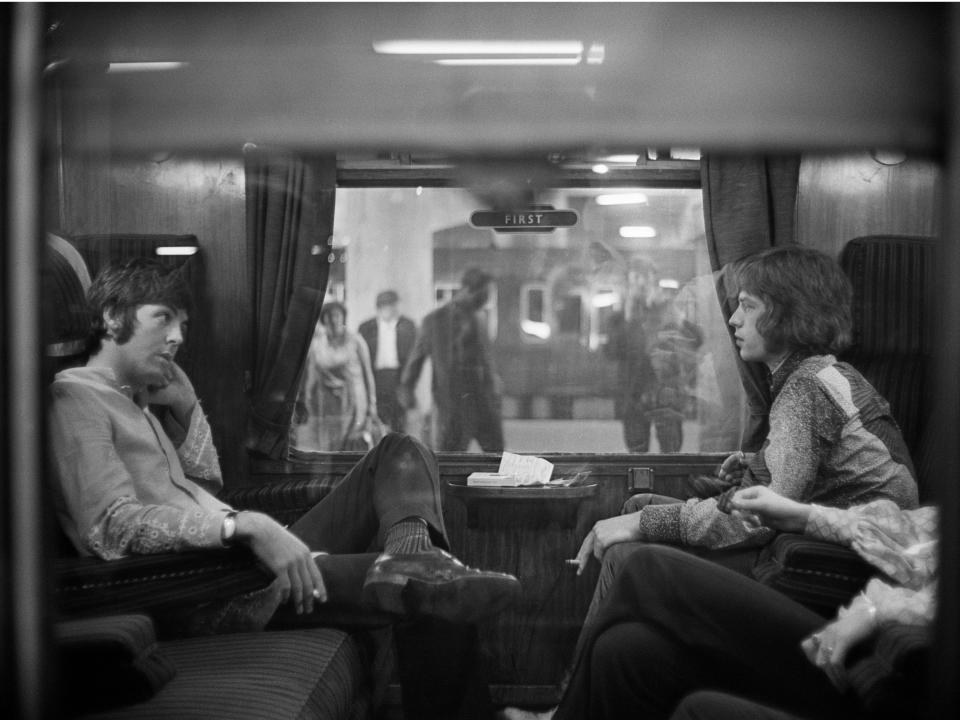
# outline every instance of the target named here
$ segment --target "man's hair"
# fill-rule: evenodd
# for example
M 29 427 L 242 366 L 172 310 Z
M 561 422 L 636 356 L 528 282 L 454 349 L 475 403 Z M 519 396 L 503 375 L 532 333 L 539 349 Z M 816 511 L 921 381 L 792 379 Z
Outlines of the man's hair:
M 190 314 L 193 304 L 189 287 L 180 271 L 165 265 L 153 258 L 135 258 L 122 262 L 110 264 L 101 271 L 93 281 L 86 295 L 88 312 L 90 313 L 91 331 L 88 341 L 88 351 L 95 354 L 108 331 L 103 317 L 105 310 L 118 318 L 120 325 L 112 334 L 118 345 L 126 342 L 132 337 L 138 308 L 147 304 L 166 305 L 172 309 Z
M 805 350 L 816 354 L 837 353 L 847 348 L 852 341 L 852 285 L 837 262 L 820 251 L 795 245 L 787 245 L 768 250 L 745 259 L 736 271 L 739 290 L 758 297 L 767 307 L 757 322 L 757 329 L 771 352 Z
M 378 308 L 390 305 L 395 305 L 399 302 L 399 297 L 396 291 L 392 290 L 386 290 L 379 293 L 376 297 L 376 307 Z

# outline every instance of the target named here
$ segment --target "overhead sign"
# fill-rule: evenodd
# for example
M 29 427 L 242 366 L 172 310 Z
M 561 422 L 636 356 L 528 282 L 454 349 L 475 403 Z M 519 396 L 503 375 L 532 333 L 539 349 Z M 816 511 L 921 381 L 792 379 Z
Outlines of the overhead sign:
M 527 208 L 529 209 L 509 210 L 477 211 L 471 214 L 470 221 L 471 225 L 478 228 L 491 228 L 498 232 L 549 232 L 558 227 L 571 227 L 576 225 L 579 219 L 578 214 L 572 210 L 557 210 L 550 208 Z

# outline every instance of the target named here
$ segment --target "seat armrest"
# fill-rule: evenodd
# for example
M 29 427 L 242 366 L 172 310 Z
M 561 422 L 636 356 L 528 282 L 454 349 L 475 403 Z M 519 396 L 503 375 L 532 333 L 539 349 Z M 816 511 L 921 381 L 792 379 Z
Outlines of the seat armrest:
M 255 486 L 226 490 L 219 495 L 220 499 L 239 510 L 251 510 L 266 513 L 282 524 L 291 524 L 328 494 L 341 478 L 330 475 L 277 481 Z
M 55 605 L 65 617 L 136 612 L 159 613 L 186 606 L 221 600 L 266 587 L 272 580 L 270 573 L 259 565 L 252 553 L 247 548 L 238 547 L 232 549 L 134 556 L 108 561 L 92 557 L 60 558 L 53 563 L 56 576 Z
M 833 616 L 841 605 L 845 604 L 865 586 L 867 582 L 877 571 L 854 551 L 841 545 L 813 539 L 795 533 L 781 533 L 762 551 L 753 571 L 754 577 L 761 582 L 787 595 L 798 602 L 828 617 Z
M 148 616 L 139 614 L 104 616 L 59 622 L 53 627 L 60 667 L 58 695 L 64 711 L 74 714 L 103 710 L 148 700 L 176 674 L 175 668 L 159 649 L 153 623 Z

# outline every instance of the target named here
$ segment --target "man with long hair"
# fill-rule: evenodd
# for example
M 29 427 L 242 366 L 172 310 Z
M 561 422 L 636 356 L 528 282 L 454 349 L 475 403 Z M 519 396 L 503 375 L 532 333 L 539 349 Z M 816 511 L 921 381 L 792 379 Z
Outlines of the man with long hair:
M 575 657 L 583 657 L 585 643 L 596 631 L 597 618 L 621 571 L 631 562 L 631 556 L 646 543 L 672 544 L 744 574 L 749 574 L 761 548 L 773 539 L 776 530 L 767 526 L 746 524 L 730 513 L 731 496 L 743 489 L 761 485 L 790 501 L 845 508 L 884 499 L 903 509 L 917 508 L 918 494 L 914 468 L 903 438 L 887 403 L 856 369 L 834 357 L 849 345 L 852 331 L 850 282 L 836 261 L 815 249 L 785 245 L 748 257 L 737 269 L 739 306 L 729 320 L 741 359 L 764 366 L 773 398 L 769 413 L 769 433 L 757 453 L 735 452 L 722 463 L 718 477 L 730 486 L 718 496 L 685 500 L 643 493 L 627 500 L 620 516 L 598 521 L 585 538 L 577 555 L 579 575 L 592 555 L 602 563 L 598 582 L 575 649 Z

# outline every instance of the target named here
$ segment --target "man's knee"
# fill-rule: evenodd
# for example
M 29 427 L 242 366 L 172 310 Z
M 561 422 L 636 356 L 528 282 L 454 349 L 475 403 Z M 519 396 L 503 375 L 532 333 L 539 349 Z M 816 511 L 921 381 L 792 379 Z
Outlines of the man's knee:
M 605 568 L 609 556 L 611 579 L 633 584 L 637 579 L 641 579 L 640 587 L 648 588 L 652 591 L 662 587 L 670 587 L 674 583 L 670 579 L 682 574 L 691 560 L 697 561 L 692 556 L 675 547 L 651 543 L 639 542 L 635 543 L 624 543 L 610 548 L 605 555 L 604 560 Z M 619 550 L 620 545 L 625 546 Z
M 710 691 L 697 691 L 683 698 L 670 717 L 670 720 L 704 720 L 715 716 L 711 715 L 717 710 L 720 694 Z
M 379 453 L 381 463 L 389 463 L 394 471 L 398 471 L 422 469 L 425 463 L 436 463 L 435 457 L 432 451 L 411 435 L 395 431 L 388 433 L 383 437 L 374 450 Z
M 637 541 L 639 542 L 628 542 L 618 543 L 611 546 L 604 552 L 603 558 L 601 564 L 601 573 L 612 578 L 619 572 L 626 563 L 628 558 L 648 543 Z
M 653 503 L 653 501 L 656 496 L 652 493 L 638 493 L 628 498 L 621 507 L 621 514 L 627 514 L 639 511 Z
M 670 716 L 670 720 L 800 720 L 784 712 L 747 699 L 716 691 L 696 691 L 684 697 Z

